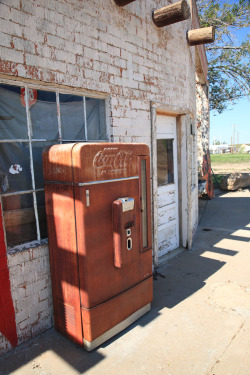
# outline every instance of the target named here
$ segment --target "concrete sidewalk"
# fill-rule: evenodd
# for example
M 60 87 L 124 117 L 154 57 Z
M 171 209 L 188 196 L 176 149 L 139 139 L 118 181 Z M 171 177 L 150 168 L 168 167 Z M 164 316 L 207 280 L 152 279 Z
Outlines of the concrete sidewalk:
M 250 191 L 246 189 L 239 192 L 222 194 L 209 201 L 201 201 L 201 220 L 194 246 L 192 251 L 186 251 L 160 267 L 158 276 L 154 282 L 154 299 L 151 311 L 120 334 L 89 354 L 53 330 L 49 331 L 21 346 L 0 358 L 0 374 L 51 375 L 96 374 L 143 375 L 147 374 L 196 375 L 250 375 L 250 369 Z

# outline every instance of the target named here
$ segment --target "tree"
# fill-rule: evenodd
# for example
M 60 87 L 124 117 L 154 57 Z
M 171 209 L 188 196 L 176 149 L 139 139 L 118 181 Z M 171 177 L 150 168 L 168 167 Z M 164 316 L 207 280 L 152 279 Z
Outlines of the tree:
M 220 141 L 218 140 L 214 140 L 213 143 L 213 145 L 220 145 Z
M 197 0 L 197 4 L 199 13 L 201 27 L 215 26 L 216 30 L 216 41 L 212 44 L 206 44 L 206 48 L 209 65 L 208 74 L 210 89 L 210 108 L 215 110 L 220 113 L 227 108 L 228 104 L 234 104 L 239 98 L 249 95 L 250 91 L 250 34 L 241 43 L 237 39 L 237 31 L 250 25 L 250 0 Z

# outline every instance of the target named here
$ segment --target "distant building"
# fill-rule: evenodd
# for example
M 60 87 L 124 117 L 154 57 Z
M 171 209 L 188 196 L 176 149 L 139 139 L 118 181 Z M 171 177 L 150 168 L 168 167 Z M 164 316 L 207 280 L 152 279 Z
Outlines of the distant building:
M 226 144 L 221 144 L 217 145 L 212 145 L 209 147 L 210 153 L 211 154 L 218 154 L 223 153 L 230 152 L 230 147 Z

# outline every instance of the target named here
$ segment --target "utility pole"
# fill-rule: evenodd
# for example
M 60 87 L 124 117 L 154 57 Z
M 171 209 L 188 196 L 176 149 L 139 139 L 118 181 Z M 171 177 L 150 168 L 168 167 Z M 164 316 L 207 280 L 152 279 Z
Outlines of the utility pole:
M 238 125 L 232 125 L 234 129 L 233 132 L 233 154 L 234 152 L 235 138 L 235 127 L 240 126 Z

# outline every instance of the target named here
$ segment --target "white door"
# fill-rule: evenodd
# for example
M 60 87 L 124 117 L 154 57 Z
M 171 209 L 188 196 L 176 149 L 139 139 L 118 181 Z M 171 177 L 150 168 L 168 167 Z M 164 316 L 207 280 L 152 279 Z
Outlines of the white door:
M 158 115 L 157 118 L 156 140 L 157 144 L 157 171 L 158 193 L 158 245 L 159 251 L 158 256 L 160 257 L 180 246 L 179 245 L 179 224 L 178 201 L 178 180 L 177 157 L 177 146 L 176 123 L 176 118 L 171 116 Z

